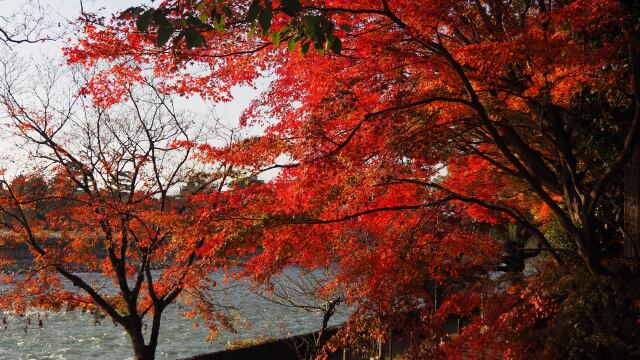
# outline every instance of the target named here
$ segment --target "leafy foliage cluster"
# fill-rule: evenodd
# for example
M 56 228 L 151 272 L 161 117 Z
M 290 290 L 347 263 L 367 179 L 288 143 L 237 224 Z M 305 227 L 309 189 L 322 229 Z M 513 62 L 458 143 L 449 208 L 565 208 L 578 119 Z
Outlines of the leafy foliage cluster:
M 132 88 L 150 85 L 157 96 L 199 96 L 212 102 L 230 101 L 234 86 L 253 85 L 267 73 L 272 81 L 266 90 L 242 113 L 240 126 L 260 125 L 265 130 L 259 136 L 236 139 L 220 145 L 194 140 L 179 130 L 143 155 L 136 150 L 117 159 L 146 171 L 139 187 L 130 186 L 130 195 L 108 202 L 109 220 L 129 224 L 138 205 L 151 232 L 154 246 L 137 248 L 122 234 L 113 245 L 124 253 L 109 262 L 145 279 L 145 250 L 162 259 L 179 258 L 172 290 L 147 284 L 148 298 L 188 292 L 196 310 L 206 313 L 212 325 L 226 320 L 205 310 L 213 303 L 204 300 L 206 271 L 239 266 L 242 275 L 263 284 L 285 268 L 335 269 L 335 276 L 318 290 L 323 299 L 339 294 L 356 309 L 338 342 L 364 334 L 381 340 L 396 332 L 413 335 L 411 351 L 417 356 L 494 358 L 635 356 L 637 352 L 637 291 L 632 288 L 639 271 L 620 251 L 627 238 L 621 217 L 622 193 L 621 173 L 637 145 L 640 128 L 640 8 L 634 1 L 510 1 L 304 0 L 168 0 L 154 8 L 134 7 L 106 22 L 87 16 L 81 38 L 64 50 L 69 62 L 91 71 L 79 94 L 88 96 L 98 115 L 132 102 Z M 105 168 L 114 180 L 111 156 L 94 165 L 91 151 L 72 158 L 53 141 L 46 108 L 30 110 L 10 96 L 4 96 L 19 135 L 47 146 L 72 183 L 101 194 L 110 181 L 91 183 L 92 170 Z M 199 162 L 182 182 L 195 191 L 164 207 L 153 196 L 167 194 L 154 153 L 162 149 L 186 153 L 185 159 Z M 121 298 L 101 305 L 112 317 L 135 318 L 140 305 L 121 287 L 130 310 L 116 308 Z M 469 323 L 455 339 L 443 326 L 454 314 Z M 104 205 L 81 198 L 84 214 L 103 211 Z M 5 208 L 24 209 L 29 201 L 9 196 Z M 19 217 L 15 231 L 29 236 L 26 217 Z M 143 191 L 147 203 L 132 201 L 151 183 L 154 190 Z M 197 173 L 198 166 L 213 170 L 203 179 Z M 58 263 L 43 262 L 43 268 L 60 271 Z M 259 175 L 275 170 L 278 174 L 262 182 Z M 496 268 L 519 275 L 496 275 Z

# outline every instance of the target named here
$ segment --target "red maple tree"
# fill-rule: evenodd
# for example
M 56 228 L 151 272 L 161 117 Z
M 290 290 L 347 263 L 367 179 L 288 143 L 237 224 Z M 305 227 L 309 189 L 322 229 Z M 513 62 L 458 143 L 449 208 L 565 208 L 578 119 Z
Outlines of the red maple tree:
M 225 313 L 213 305 L 211 289 L 216 285 L 209 275 L 226 262 L 214 257 L 200 257 L 199 250 L 218 230 L 209 224 L 206 232 L 195 232 L 199 219 L 191 199 L 199 193 L 220 191 L 227 178 L 224 171 L 195 172 L 196 164 L 191 158 L 195 148 L 185 145 L 191 141 L 199 141 L 203 134 L 201 126 L 186 114 L 176 110 L 170 97 L 160 93 L 151 81 L 142 86 L 127 85 L 124 104 L 105 107 L 75 88 L 65 92 L 63 87 L 81 76 L 77 72 L 73 78 L 65 70 L 41 74 L 44 82 L 32 88 L 24 86 L 23 70 L 5 67 L 5 88 L 0 99 L 9 116 L 9 125 L 18 143 L 22 143 L 33 169 L 24 164 L 18 176 L 3 171 L 0 193 L 0 219 L 2 226 L 2 290 L 0 294 L 0 308 L 21 313 L 32 306 L 49 310 L 81 309 L 102 314 L 127 331 L 136 359 L 153 359 L 160 336 L 160 325 L 164 310 L 180 299 L 187 305 L 187 317 L 197 314 L 211 329 L 213 336 L 220 325 L 233 329 Z M 178 195 L 179 188 L 192 183 L 193 174 L 198 174 L 199 184 Z M 82 272 L 102 273 L 103 280 L 97 281 Z M 6 269 L 13 264 L 22 267 L 24 271 L 10 273 Z
M 508 234 L 508 227 L 517 227 L 517 253 L 530 236 L 537 243 L 535 250 L 549 255 L 556 263 L 576 262 L 592 275 L 613 274 L 606 262 L 615 255 L 625 233 L 617 216 L 621 194 L 619 176 L 636 143 L 640 124 L 638 4 L 622 1 L 404 1 L 400 0 L 324 1 L 175 1 L 166 1 L 157 8 L 132 8 L 107 24 L 89 17 L 83 38 L 66 50 L 70 62 L 92 67 L 105 62 L 110 66 L 93 78 L 87 89 L 103 105 L 121 102 L 130 74 L 154 71 L 163 92 L 199 96 L 216 101 L 229 100 L 232 86 L 250 85 L 263 75 L 273 80 L 267 90 L 246 110 L 241 123 L 264 125 L 264 135 L 239 142 L 230 148 L 200 147 L 203 159 L 214 165 L 224 160 L 248 180 L 268 169 L 279 168 L 279 174 L 263 184 L 250 181 L 223 193 L 202 196 L 204 203 L 222 201 L 230 206 L 200 211 L 203 223 L 225 220 L 225 235 L 205 243 L 202 251 L 230 251 L 256 255 L 244 266 L 258 280 L 292 264 L 312 268 L 338 264 L 335 286 L 343 287 L 350 301 L 357 303 L 364 319 L 376 315 L 386 327 L 432 313 L 437 306 L 433 293 L 438 284 L 449 297 L 461 286 L 475 283 L 497 262 L 498 234 Z M 551 237 L 551 227 L 561 228 L 563 242 Z M 477 297 L 469 297 L 467 310 L 474 309 Z

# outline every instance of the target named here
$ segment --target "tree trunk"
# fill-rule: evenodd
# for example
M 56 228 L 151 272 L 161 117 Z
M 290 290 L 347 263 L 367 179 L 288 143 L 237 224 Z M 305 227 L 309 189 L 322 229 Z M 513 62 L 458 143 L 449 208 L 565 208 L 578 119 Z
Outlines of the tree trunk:
M 602 275 L 609 273 L 602 265 L 600 261 L 601 259 L 600 252 L 597 246 L 594 227 L 593 229 L 592 220 L 585 220 L 583 227 L 575 240 L 577 246 L 578 254 L 591 274 L 598 274 Z
M 131 340 L 135 358 L 137 360 L 153 360 L 155 357 L 156 344 L 152 344 L 146 345 L 144 337 L 142 333 L 142 325 L 141 321 L 133 321 L 131 325 L 126 328 L 126 330 Z
M 640 247 L 640 146 L 636 145 L 632 157 L 625 167 L 624 176 L 624 227 L 627 234 L 624 238 L 624 257 L 629 260 L 631 264 L 637 264 L 640 257 L 638 250 Z
M 135 359 L 138 360 L 153 360 L 155 357 L 155 349 L 151 349 L 148 345 L 143 345 L 141 349 L 136 349 L 135 352 Z

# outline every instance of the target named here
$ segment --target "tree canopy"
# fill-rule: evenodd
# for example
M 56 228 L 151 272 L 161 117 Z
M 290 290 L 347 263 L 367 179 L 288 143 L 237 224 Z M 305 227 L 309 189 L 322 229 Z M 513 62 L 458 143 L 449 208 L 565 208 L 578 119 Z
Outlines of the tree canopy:
M 529 330 L 560 319 L 572 297 L 567 288 L 574 286 L 595 291 L 632 270 L 633 262 L 620 256 L 625 233 L 620 215 L 622 196 L 621 171 L 636 146 L 640 124 L 640 7 L 633 1 L 492 1 L 317 0 L 249 1 L 169 0 L 153 8 L 133 7 L 107 21 L 88 16 L 82 37 L 65 50 L 69 63 L 96 70 L 81 91 L 105 110 L 127 101 L 129 87 L 146 83 L 144 74 L 153 74 L 158 93 L 200 97 L 213 101 L 230 101 L 233 86 L 254 85 L 259 78 L 270 78 L 270 86 L 243 113 L 240 126 L 261 125 L 264 133 L 221 147 L 184 138 L 174 143 L 176 148 L 196 150 L 201 163 L 225 168 L 238 182 L 193 196 L 195 229 L 209 235 L 214 223 L 217 235 L 204 237 L 197 253 L 205 259 L 240 257 L 244 274 L 262 282 L 285 267 L 336 268 L 336 275 L 325 291 L 339 288 L 356 308 L 345 334 L 366 323 L 370 334 L 384 338 L 390 331 L 414 329 L 416 353 L 455 357 L 457 351 L 512 358 L 543 351 L 548 357 L 564 350 L 557 344 L 540 350 Z M 436 339 L 444 336 L 440 325 L 450 313 L 472 319 L 467 332 L 458 340 L 440 345 Z M 517 276 L 494 282 L 495 266 L 520 273 L 536 256 L 538 277 Z M 595 353 L 614 356 L 638 340 L 626 339 L 600 347 Z M 623 286 L 611 285 L 629 307 L 636 295 Z M 265 181 L 254 181 L 258 175 L 276 168 L 279 174 Z M 565 287 L 547 295 L 552 279 Z M 583 277 L 563 278 L 573 269 Z

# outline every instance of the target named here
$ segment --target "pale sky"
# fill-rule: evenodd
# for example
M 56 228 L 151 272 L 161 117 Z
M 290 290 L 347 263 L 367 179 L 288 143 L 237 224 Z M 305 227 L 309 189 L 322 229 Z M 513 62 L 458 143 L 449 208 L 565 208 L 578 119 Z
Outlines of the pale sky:
M 42 14 L 49 24 L 52 33 L 63 32 L 68 32 L 61 40 L 34 44 L 22 44 L 6 46 L 0 43 L 0 57 L 9 53 L 16 54 L 31 64 L 50 62 L 64 62 L 61 50 L 64 45 L 64 40 L 73 36 L 74 30 L 70 24 L 80 15 L 80 0 L 41 0 L 37 1 L 11 0 L 0 0 L 0 25 L 5 29 L 17 26 L 26 19 Z M 176 103 L 179 108 L 207 115 L 212 113 L 224 124 L 229 127 L 237 127 L 240 114 L 249 104 L 266 86 L 266 80 L 258 84 L 258 89 L 247 87 L 239 87 L 232 90 L 234 100 L 228 103 L 222 103 L 208 104 L 199 98 L 185 99 L 176 99 Z M 117 11 L 130 7 L 151 2 L 142 0 L 83 0 L 82 4 L 85 12 L 97 13 L 108 18 Z M 11 139 L 5 135 L 0 140 L 0 158 L 6 158 L 7 153 L 11 151 Z M 2 161 L 2 166 L 7 167 L 6 161 Z M 11 152 L 11 157 L 15 157 L 15 153 Z

